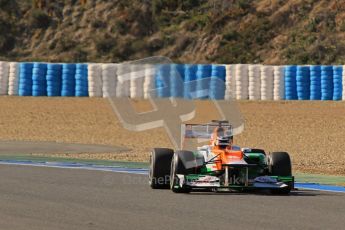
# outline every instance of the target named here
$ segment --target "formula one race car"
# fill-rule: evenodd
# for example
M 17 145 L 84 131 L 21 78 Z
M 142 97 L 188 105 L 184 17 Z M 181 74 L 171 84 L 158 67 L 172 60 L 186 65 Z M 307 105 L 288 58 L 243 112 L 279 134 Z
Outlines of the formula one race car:
M 233 145 L 233 137 L 232 126 L 226 121 L 212 121 L 212 123 L 203 125 L 197 124 L 189 124 L 183 125 L 184 140 L 200 143 L 203 139 L 208 138 L 210 144 L 199 147 L 196 147 L 194 151 L 184 150 L 175 151 L 171 149 L 163 148 L 157 148 L 153 149 L 150 159 L 150 164 L 149 181 L 151 188 L 156 189 L 170 188 L 174 193 L 188 193 L 192 191 L 244 191 L 262 189 L 268 190 L 275 194 L 288 194 L 294 188 L 294 177 L 292 176 L 291 163 L 289 154 L 285 152 L 274 152 L 267 154 L 262 149 L 242 148 Z

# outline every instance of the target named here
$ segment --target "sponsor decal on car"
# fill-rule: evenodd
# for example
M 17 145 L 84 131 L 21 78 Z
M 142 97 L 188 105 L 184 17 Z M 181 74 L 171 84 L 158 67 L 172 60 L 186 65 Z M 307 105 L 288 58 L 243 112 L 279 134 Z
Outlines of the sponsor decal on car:
M 256 182 L 263 183 L 276 183 L 278 182 L 276 178 L 273 178 L 269 176 L 259 176 L 261 177 L 257 177 L 253 180 Z
M 204 176 L 188 177 L 186 180 L 186 184 L 190 186 L 201 187 L 209 187 L 207 186 L 214 187 L 218 187 L 220 186 L 220 182 L 219 178 L 218 178 L 214 176 L 210 176 L 206 175 L 208 176 Z

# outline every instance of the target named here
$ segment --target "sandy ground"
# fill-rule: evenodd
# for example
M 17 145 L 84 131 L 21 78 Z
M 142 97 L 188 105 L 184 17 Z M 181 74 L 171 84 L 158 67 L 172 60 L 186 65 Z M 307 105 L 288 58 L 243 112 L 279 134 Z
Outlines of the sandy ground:
M 89 153 L 97 153 L 112 152 L 114 153 L 124 151 L 128 151 L 128 149 L 116 147 L 117 146 L 97 145 L 81 144 L 49 142 L 37 141 L 38 142 L 26 141 L 4 141 L 0 140 L 0 156 L 9 156 L 13 155 L 15 156 L 22 155 L 41 154 L 70 153 L 68 154 Z
M 116 153 L 54 154 L 55 157 L 65 157 L 91 159 L 102 159 L 140 161 L 147 161 L 149 152 L 152 147 L 171 147 L 170 142 L 164 130 L 160 128 L 143 132 L 132 132 L 122 128 L 107 99 L 98 98 L 41 98 L 19 97 L 4 97 L 0 98 L 0 140 L 56 141 L 70 143 L 101 144 L 128 147 L 131 151 Z M 234 138 L 237 145 L 262 148 L 268 151 L 277 151 L 282 150 L 290 153 L 293 161 L 294 170 L 304 172 L 345 175 L 345 102 L 256 102 L 244 101 L 239 103 L 239 107 L 245 120 L 245 131 Z M 214 118 L 208 102 L 197 102 L 197 114 L 205 120 Z M 138 111 L 149 110 L 148 102 L 133 102 Z M 198 118 L 193 121 L 198 123 Z

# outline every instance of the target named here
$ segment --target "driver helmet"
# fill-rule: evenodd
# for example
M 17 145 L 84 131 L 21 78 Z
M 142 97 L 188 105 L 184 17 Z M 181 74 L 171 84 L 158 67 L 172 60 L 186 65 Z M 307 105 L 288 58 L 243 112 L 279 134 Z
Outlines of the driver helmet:
M 216 140 L 216 141 L 215 145 L 219 147 L 220 149 L 224 149 L 231 146 L 232 144 L 233 137 L 231 136 L 218 136 Z

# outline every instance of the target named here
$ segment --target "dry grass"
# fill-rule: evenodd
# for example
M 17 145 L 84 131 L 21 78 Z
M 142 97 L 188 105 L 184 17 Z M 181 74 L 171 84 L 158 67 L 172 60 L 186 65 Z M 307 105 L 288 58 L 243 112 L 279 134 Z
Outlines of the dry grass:
M 35 98 L 13 97 L 0 97 L 0 139 L 9 140 L 59 141 L 73 143 L 104 144 L 128 147 L 132 149 L 141 149 L 113 154 L 59 154 L 54 156 L 90 159 L 103 159 L 141 161 L 147 161 L 150 148 L 157 146 L 171 146 L 163 129 L 158 129 L 134 133 L 122 128 L 107 100 L 99 98 Z M 306 172 L 345 175 L 345 102 L 239 102 L 245 120 L 245 131 L 234 139 L 238 145 L 262 148 L 271 151 L 284 150 L 291 154 L 294 166 L 294 170 Z M 197 110 L 203 119 L 212 119 L 208 102 L 197 102 Z M 148 106 L 146 102 L 133 102 L 139 110 L 147 110 Z

